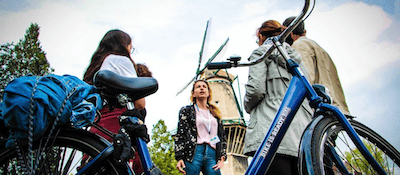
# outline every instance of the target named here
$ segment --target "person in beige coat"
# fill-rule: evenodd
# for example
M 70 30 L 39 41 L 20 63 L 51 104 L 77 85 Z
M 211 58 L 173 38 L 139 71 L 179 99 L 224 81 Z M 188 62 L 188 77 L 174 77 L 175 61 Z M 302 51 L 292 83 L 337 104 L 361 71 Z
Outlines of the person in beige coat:
M 248 81 L 245 86 L 246 90 L 244 101 L 245 111 L 250 114 L 250 120 L 246 130 L 244 154 L 252 157 L 261 144 L 281 104 L 292 76 L 288 71 L 284 59 L 279 53 L 276 48 L 275 51 L 263 62 L 249 67 L 249 76 Z M 311 109 L 308 104 L 308 100 L 305 100 L 299 109 L 294 118 L 278 149 L 277 154 L 270 167 L 267 174 L 283 174 L 288 175 L 293 174 L 297 174 L 297 165 L 298 149 L 301 137 L 304 130 L 311 120 Z M 255 49 L 251 55 L 249 61 L 255 60 L 268 50 L 272 45 L 263 42 L 269 37 L 278 35 L 286 28 L 274 20 L 270 20 L 263 23 L 257 32 L 259 48 Z M 288 53 L 291 58 L 301 65 L 301 55 L 297 52 L 287 43 L 283 43 L 283 47 Z
M 308 79 L 311 84 L 319 84 L 323 85 L 328 88 L 330 96 L 333 98 L 333 105 L 337 107 L 345 114 L 351 115 L 350 114 L 348 107 L 346 103 L 344 93 L 338 76 L 336 67 L 328 53 L 314 41 L 306 37 L 306 31 L 304 27 L 304 22 L 302 21 L 295 29 L 287 39 L 287 42 L 296 50 L 301 53 L 304 66 L 307 68 L 308 75 Z M 288 17 L 283 23 L 284 26 L 288 26 L 296 17 Z

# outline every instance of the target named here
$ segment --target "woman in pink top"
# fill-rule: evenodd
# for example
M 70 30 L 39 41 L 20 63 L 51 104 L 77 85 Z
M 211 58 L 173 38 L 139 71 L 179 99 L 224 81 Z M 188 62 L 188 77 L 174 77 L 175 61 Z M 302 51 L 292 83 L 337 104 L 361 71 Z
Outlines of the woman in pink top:
M 177 167 L 180 172 L 184 174 L 197 175 L 201 172 L 205 175 L 221 175 L 220 170 L 223 166 L 226 159 L 226 148 L 227 146 L 225 136 L 220 117 L 220 112 L 214 105 L 210 104 L 211 98 L 211 90 L 207 81 L 203 80 L 199 80 L 194 83 L 191 96 L 192 105 L 189 105 L 182 108 L 179 113 L 179 119 L 178 128 L 175 141 L 175 156 L 177 161 Z

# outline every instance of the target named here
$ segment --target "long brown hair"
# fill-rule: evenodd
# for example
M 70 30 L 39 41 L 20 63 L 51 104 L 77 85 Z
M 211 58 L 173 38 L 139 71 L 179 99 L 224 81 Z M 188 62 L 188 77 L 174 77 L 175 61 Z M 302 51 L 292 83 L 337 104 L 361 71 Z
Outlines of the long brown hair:
M 136 70 L 136 65 L 134 61 L 132 59 L 130 55 L 130 51 L 127 49 L 128 45 L 132 43 L 132 40 L 130 36 L 126 33 L 120 30 L 114 29 L 116 30 L 111 30 L 107 32 L 100 42 L 100 43 L 97 49 L 92 56 L 90 64 L 85 72 L 83 80 L 89 84 L 93 84 L 93 77 L 95 73 L 99 70 L 106 57 L 111 54 L 119 55 L 128 57 L 132 62 Z
M 259 29 L 257 29 L 257 33 L 256 31 L 257 37 L 260 33 L 263 37 L 263 41 L 262 41 L 263 43 L 265 39 L 270 37 L 279 35 L 286 27 L 280 24 L 278 21 L 274 20 L 268 20 L 263 23 Z
M 210 103 L 210 102 L 212 98 L 212 91 L 210 87 L 208 82 L 205 80 L 196 80 L 193 84 L 192 90 L 191 91 L 191 95 L 190 99 L 193 104 L 196 104 L 196 97 L 193 97 L 193 95 L 196 83 L 198 82 L 202 82 L 206 83 L 208 91 L 209 91 L 209 95 L 207 99 L 207 105 L 212 115 L 221 119 L 221 113 L 218 108 L 214 105 Z

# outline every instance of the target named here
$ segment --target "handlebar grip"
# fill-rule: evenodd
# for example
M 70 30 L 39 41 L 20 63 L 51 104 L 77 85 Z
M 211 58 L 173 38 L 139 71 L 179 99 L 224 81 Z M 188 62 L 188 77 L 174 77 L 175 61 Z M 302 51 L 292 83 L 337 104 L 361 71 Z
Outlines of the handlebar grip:
M 230 62 L 216 62 L 212 63 L 208 63 L 206 67 L 209 69 L 220 69 L 231 68 L 232 66 Z

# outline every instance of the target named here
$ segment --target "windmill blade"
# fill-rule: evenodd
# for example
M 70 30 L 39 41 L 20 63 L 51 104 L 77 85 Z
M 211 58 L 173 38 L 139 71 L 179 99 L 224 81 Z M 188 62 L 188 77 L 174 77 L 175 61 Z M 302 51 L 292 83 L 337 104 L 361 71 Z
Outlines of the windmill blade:
M 204 67 L 197 73 L 196 78 L 206 69 L 206 65 L 214 60 L 214 59 L 219 58 L 223 56 L 227 49 L 227 45 L 229 40 L 229 36 L 225 41 L 214 54 L 204 65 Z
M 197 75 L 191 79 L 182 89 L 177 92 L 176 96 L 177 96 L 185 90 L 190 84 L 196 80 L 197 76 Z
M 206 28 L 205 30 L 203 39 L 201 48 L 199 53 L 199 57 L 198 66 L 196 72 L 196 77 L 200 69 L 204 51 L 205 50 L 207 49 L 206 44 L 208 44 L 209 32 L 210 27 L 211 23 L 211 17 L 207 22 Z
M 241 98 L 242 97 L 240 89 L 240 85 L 239 78 L 237 75 L 233 80 L 231 84 L 231 88 L 233 89 L 233 92 L 236 104 L 241 118 L 244 122 L 245 124 L 243 113 L 243 106 L 242 102 L 243 102 Z M 237 81 L 236 80 L 237 84 L 238 92 L 239 95 L 237 96 L 233 86 L 233 83 L 236 79 Z M 239 97 L 240 99 L 236 98 Z
M 196 75 L 180 90 L 177 92 L 176 96 L 178 95 L 186 89 L 191 83 L 197 79 L 199 71 L 200 71 L 201 64 L 203 56 L 203 54 L 207 48 L 208 47 L 205 47 L 208 42 L 209 35 L 208 34 L 210 28 L 211 22 L 211 18 L 207 21 L 206 28 L 204 34 L 202 43 L 201 48 L 199 53 L 199 57 L 198 66 L 196 71 Z
M 196 73 L 196 76 L 191 79 L 182 89 L 177 92 L 176 96 L 178 95 L 186 89 L 191 83 L 195 81 L 198 77 L 205 69 L 207 64 L 214 60 L 214 59 L 223 55 L 223 53 L 225 53 L 227 46 L 228 40 L 229 42 L 229 36 L 226 40 L 219 48 L 214 54 L 207 62 L 201 70 Z

